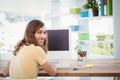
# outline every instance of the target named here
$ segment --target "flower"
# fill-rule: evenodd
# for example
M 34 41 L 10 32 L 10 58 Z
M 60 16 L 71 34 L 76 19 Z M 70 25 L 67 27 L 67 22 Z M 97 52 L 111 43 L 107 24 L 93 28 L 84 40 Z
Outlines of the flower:
M 80 51 L 79 53 L 78 51 L 78 56 L 81 57 L 86 57 L 87 51 Z

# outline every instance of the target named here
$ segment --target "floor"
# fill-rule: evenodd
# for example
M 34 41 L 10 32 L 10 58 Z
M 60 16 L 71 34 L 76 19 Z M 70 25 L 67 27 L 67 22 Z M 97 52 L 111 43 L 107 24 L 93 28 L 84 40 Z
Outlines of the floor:
M 29 79 L 30 80 L 113 80 L 113 77 L 39 77 L 36 79 Z M 10 80 L 8 76 L 7 78 L 0 78 L 0 80 Z M 23 79 L 22 78 L 22 80 L 23 80 Z M 28 79 L 27 79 L 27 80 L 28 80 Z
M 52 79 L 48 79 L 51 80 L 113 80 L 113 77 L 56 77 Z M 38 80 L 39 80 L 39 79 L 38 78 Z

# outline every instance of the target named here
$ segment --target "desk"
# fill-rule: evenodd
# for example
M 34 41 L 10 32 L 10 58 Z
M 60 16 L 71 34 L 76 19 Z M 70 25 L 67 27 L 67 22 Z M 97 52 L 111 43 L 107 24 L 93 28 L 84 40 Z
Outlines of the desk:
M 93 64 L 94 66 L 90 68 L 91 67 L 80 67 L 80 69 L 75 71 L 72 70 L 73 66 L 76 65 L 77 65 L 77 61 L 73 60 L 65 60 L 64 62 L 68 63 L 70 64 L 70 68 L 59 68 L 57 73 L 56 76 L 82 76 L 86 77 L 87 76 L 92 77 L 96 77 L 100 76 L 103 77 L 101 76 L 106 77 L 104 76 L 109 77 L 120 77 L 120 59 L 88 59 L 86 62 L 86 64 Z M 0 63 L 0 77 L 4 76 L 1 74 L 4 72 L 2 72 L 5 65 L 6 65 L 7 61 L 1 60 Z M 49 76 L 44 70 L 40 70 L 38 74 L 38 76 Z M 62 60 L 61 62 L 63 62 Z

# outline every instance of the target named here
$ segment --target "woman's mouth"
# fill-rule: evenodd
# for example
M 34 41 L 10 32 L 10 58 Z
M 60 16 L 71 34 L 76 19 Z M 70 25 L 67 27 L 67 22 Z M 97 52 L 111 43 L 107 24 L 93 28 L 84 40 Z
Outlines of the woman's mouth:
M 43 45 L 44 41 L 45 40 L 39 40 L 40 45 Z

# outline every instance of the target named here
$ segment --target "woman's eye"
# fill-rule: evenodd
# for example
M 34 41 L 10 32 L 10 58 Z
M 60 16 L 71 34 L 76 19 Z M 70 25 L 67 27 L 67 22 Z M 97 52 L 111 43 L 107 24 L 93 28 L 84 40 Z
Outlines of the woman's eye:
M 46 31 L 43 33 L 46 34 Z
M 42 34 L 46 34 L 46 31 L 39 31 L 36 33 Z
M 40 32 L 36 32 L 39 33 L 41 34 L 43 32 L 38 31 Z

